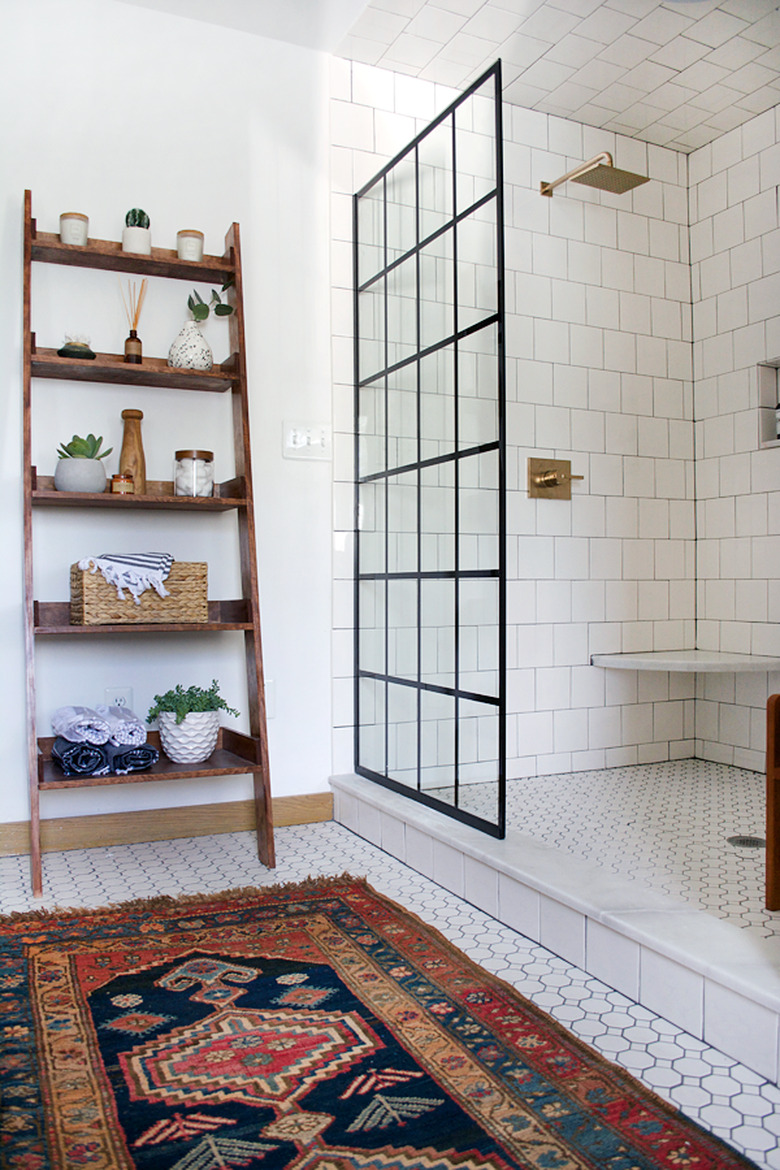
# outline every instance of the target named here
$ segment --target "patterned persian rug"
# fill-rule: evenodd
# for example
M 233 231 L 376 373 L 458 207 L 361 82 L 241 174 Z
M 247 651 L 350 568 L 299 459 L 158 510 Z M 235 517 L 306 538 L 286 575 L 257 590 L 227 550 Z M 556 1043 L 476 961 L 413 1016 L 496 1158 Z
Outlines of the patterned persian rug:
M 498 979 L 482 971 L 429 927 L 358 880 L 347 876 L 294 886 L 236 891 L 181 900 L 163 898 L 94 911 L 36 912 L 0 920 L 0 1003 L 2 1010 L 0 1165 L 11 1170 L 125 1170 L 228 1170 L 234 1168 L 317 1170 L 726 1170 L 752 1165 L 652 1095 L 629 1076 L 592 1052 Z

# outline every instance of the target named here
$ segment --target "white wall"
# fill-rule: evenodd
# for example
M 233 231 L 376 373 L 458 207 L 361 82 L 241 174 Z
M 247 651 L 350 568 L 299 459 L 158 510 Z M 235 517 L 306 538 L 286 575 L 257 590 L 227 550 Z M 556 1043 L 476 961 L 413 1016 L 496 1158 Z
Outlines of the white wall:
M 760 115 L 690 155 L 691 245 L 693 288 L 697 496 L 698 634 L 701 648 L 735 652 L 780 655 L 780 446 L 774 438 L 774 408 L 779 398 L 775 371 L 765 371 L 763 393 L 757 364 L 780 360 L 780 223 L 777 198 L 780 181 L 780 108 Z M 703 677 L 697 686 L 696 753 L 699 757 L 763 768 L 766 695 L 780 690 L 780 671 L 767 674 Z
M 321 422 L 330 419 L 327 164 L 327 58 L 322 54 L 106 0 L 2 0 L 0 159 L 0 250 L 5 291 L 0 327 L 0 378 L 3 390 L 0 528 L 7 566 L 0 582 L 0 633 L 3 649 L 1 822 L 27 819 L 21 547 L 21 307 L 23 190 L 30 187 L 39 229 L 56 232 L 61 210 L 87 212 L 92 236 L 118 240 L 126 209 L 142 205 L 151 216 L 154 244 L 173 248 L 178 227 L 203 228 L 208 252 L 220 252 L 231 220 L 241 223 L 254 469 L 266 676 L 275 683 L 275 716 L 269 724 L 273 794 L 279 796 L 325 789 L 330 766 L 330 466 L 282 459 L 282 420 Z M 229 702 L 247 711 L 240 634 L 192 637 L 50 640 L 40 647 L 39 732 L 48 735 L 50 712 L 62 702 L 99 703 L 105 686 L 126 683 L 134 688 L 134 707 L 144 715 L 154 693 L 179 681 L 207 683 L 216 675 Z M 56 444 L 76 432 L 101 432 L 115 449 L 107 471 L 116 471 L 123 406 L 141 406 L 149 478 L 169 478 L 173 449 L 204 445 L 216 451 L 219 478 L 229 477 L 232 454 L 220 402 L 203 396 L 37 381 L 34 451 L 40 473 L 53 473 Z M 135 547 L 168 547 L 179 559 L 210 559 L 212 597 L 235 595 L 234 519 L 135 515 L 121 531 L 104 513 L 36 514 L 37 590 L 41 599 L 67 600 L 67 564 L 131 539 Z M 120 352 L 126 329 L 115 275 L 34 265 L 33 322 L 39 345 L 58 346 L 66 329 L 88 332 L 96 349 Z M 248 798 L 252 784 L 244 778 L 47 793 L 41 810 L 46 817 Z M 163 356 L 185 317 L 186 284 L 151 281 L 140 328 L 146 355 Z M 218 359 L 225 356 L 224 322 L 210 321 L 206 329 Z

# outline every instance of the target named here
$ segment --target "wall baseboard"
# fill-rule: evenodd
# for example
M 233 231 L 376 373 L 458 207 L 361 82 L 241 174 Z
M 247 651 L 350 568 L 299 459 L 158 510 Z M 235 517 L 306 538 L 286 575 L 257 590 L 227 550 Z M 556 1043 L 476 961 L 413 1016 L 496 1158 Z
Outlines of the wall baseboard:
M 41 847 L 43 852 L 110 846 L 241 831 L 255 831 L 254 800 L 249 799 L 215 804 L 41 820 Z M 274 798 L 272 802 L 274 825 L 280 827 L 332 820 L 333 798 L 330 792 L 288 797 Z M 22 854 L 30 852 L 29 821 L 0 825 L 0 855 Z

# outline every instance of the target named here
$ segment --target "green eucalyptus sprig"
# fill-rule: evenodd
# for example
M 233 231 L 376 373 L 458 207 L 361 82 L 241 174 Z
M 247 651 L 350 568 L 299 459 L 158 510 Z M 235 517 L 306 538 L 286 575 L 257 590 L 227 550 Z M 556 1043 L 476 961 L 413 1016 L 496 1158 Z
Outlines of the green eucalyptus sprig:
M 70 442 L 61 444 L 57 452 L 59 459 L 68 458 L 101 459 L 107 457 L 114 449 L 111 447 L 104 451 L 100 450 L 103 440 L 102 436 L 96 438 L 91 432 L 85 439 L 74 434 Z
M 175 713 L 176 723 L 180 724 L 188 713 L 223 710 L 235 716 L 240 715 L 237 710 L 230 707 L 219 693 L 219 682 L 215 679 L 208 690 L 192 685 L 185 691 L 181 684 L 163 694 L 154 696 L 155 702 L 150 708 L 147 717 L 147 722 L 151 724 L 162 712 Z
M 203 321 L 207 319 L 212 308 L 215 315 L 220 316 L 230 315 L 234 311 L 233 307 L 221 298 L 220 294 L 216 289 L 212 289 L 211 298 L 205 302 L 196 289 L 194 289 L 187 302 L 189 309 L 195 321 Z M 220 291 L 225 292 L 233 283 L 233 279 L 229 278 L 222 286 Z

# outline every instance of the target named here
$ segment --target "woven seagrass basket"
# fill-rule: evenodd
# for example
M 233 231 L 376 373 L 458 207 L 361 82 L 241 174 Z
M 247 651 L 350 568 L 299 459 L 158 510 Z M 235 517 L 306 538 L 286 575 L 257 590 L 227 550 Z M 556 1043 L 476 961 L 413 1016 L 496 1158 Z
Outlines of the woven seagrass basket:
M 124 600 L 119 599 L 116 587 L 107 583 L 100 572 L 79 569 L 78 564 L 72 564 L 70 572 L 70 624 L 81 625 L 208 622 L 207 585 L 207 563 L 193 563 L 174 561 L 164 585 L 170 595 L 162 599 L 152 587 L 143 592 L 137 604 L 128 590 L 124 590 Z

